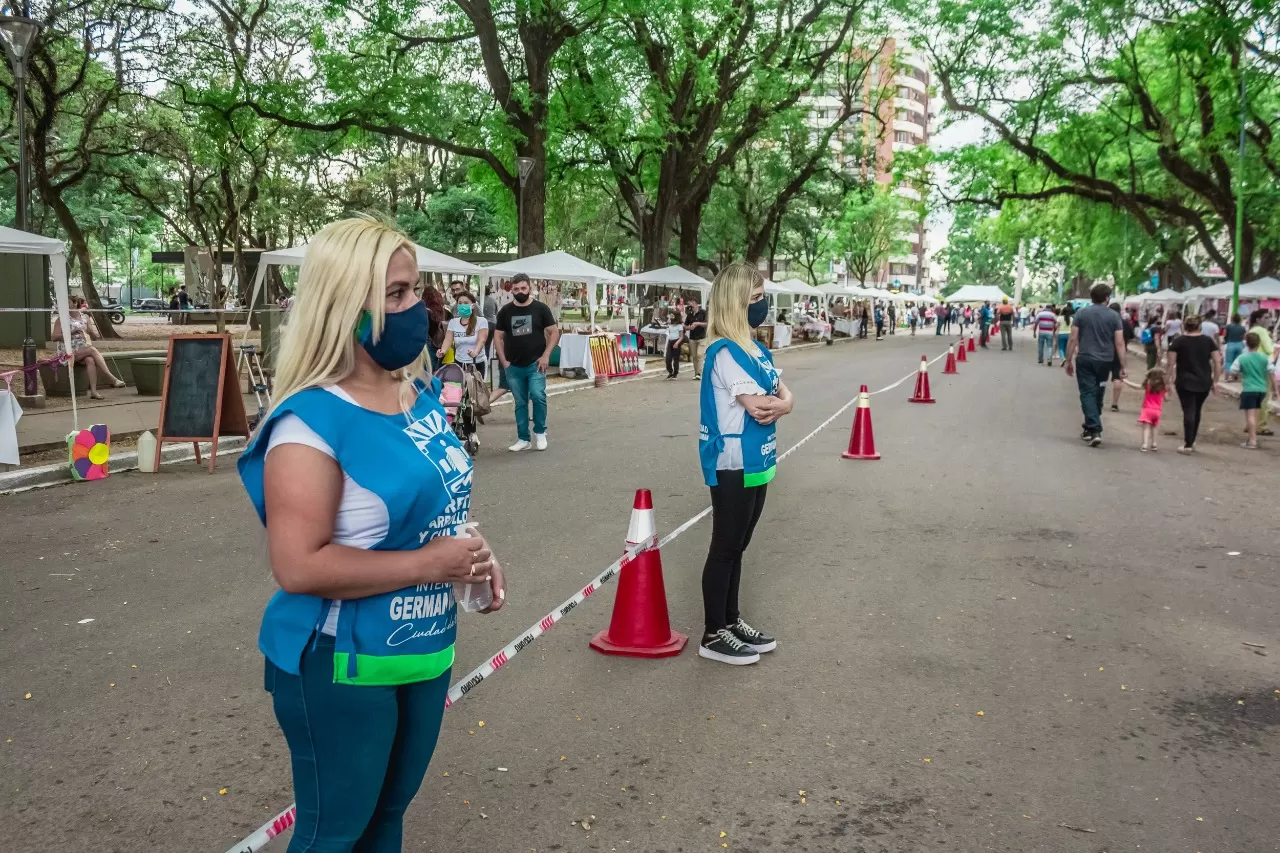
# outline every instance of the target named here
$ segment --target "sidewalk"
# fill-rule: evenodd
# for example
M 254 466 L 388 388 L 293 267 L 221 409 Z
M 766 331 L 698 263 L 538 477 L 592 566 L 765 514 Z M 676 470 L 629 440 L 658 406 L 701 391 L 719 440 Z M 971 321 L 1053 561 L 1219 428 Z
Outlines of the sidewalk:
M 1130 378 L 1126 382 L 1128 386 L 1138 389 L 1142 388 L 1141 377 L 1145 375 L 1145 351 L 1142 347 L 1131 342 L 1128 347 L 1128 354 L 1141 360 L 1137 363 L 1137 369 L 1131 369 L 1129 373 Z M 1241 382 L 1223 380 L 1218 383 L 1218 389 L 1224 395 L 1233 399 L 1238 399 L 1241 393 Z M 1280 415 L 1280 400 L 1273 400 L 1270 405 L 1271 414 Z M 1135 375 L 1138 379 L 1134 379 Z

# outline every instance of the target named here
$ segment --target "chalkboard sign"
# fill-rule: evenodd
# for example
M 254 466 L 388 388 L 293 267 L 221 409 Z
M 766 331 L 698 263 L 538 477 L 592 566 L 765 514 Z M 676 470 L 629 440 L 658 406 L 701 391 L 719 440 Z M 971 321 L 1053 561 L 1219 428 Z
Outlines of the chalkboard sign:
M 231 335 L 213 335 L 199 334 L 174 336 L 170 338 L 160 416 L 160 426 L 156 450 L 156 465 L 158 469 L 163 442 L 191 442 L 195 448 L 196 462 L 200 464 L 200 441 L 212 442 L 209 469 L 211 474 L 216 460 L 216 444 L 220 436 L 247 436 L 249 432 L 235 366 L 232 357 Z

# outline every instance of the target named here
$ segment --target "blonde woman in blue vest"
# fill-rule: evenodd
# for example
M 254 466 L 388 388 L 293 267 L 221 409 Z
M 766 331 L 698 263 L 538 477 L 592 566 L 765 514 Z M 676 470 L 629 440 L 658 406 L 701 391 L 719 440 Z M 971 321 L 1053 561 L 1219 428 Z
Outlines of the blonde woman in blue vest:
M 743 556 L 764 508 L 767 486 L 776 472 L 776 421 L 792 411 L 792 395 L 780 378 L 769 351 L 753 339 L 752 330 L 763 323 L 768 313 L 763 278 L 754 266 L 739 263 L 727 266 L 715 277 L 708 303 L 708 328 L 713 341 L 706 351 L 702 380 L 699 454 L 705 483 L 710 487 L 713 509 L 712 536 L 702 578 L 704 602 L 705 632 L 699 648 L 699 656 L 731 665 L 753 664 L 777 646 L 775 639 L 744 621 L 738 609 Z
M 242 480 L 266 530 L 271 568 L 281 588 L 266 606 L 258 643 L 266 658 L 265 683 L 291 752 L 298 820 L 288 853 L 390 853 L 401 850 L 403 813 L 418 790 L 437 741 L 453 661 L 457 611 L 451 591 L 454 582 L 490 583 L 496 611 L 506 598 L 502 572 L 483 537 L 462 537 L 469 507 L 472 475 L 469 458 L 451 430 L 438 399 L 439 387 L 422 370 L 429 342 L 427 309 L 415 291 L 419 279 L 413 245 L 403 234 L 372 220 L 357 218 L 330 224 L 310 242 L 279 354 L 273 407 L 238 464 Z

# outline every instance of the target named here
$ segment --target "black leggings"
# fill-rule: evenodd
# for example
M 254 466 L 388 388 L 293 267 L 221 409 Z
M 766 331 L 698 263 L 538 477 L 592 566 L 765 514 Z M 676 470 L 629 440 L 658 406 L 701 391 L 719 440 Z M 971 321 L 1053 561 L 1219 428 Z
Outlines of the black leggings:
M 739 619 L 738 598 L 743 554 L 749 545 L 754 530 L 764 508 L 767 486 L 744 487 L 744 471 L 717 471 L 718 485 L 710 488 L 713 508 L 712 536 L 702 578 L 706 632 L 711 633 L 735 623 Z
M 1176 388 L 1177 394 L 1183 412 L 1184 434 L 1184 446 L 1193 447 L 1196 441 L 1201 419 L 1201 410 L 1209 394 L 1209 391 L 1201 392 L 1190 391 L 1180 388 Z
M 665 362 L 668 375 L 673 377 L 678 376 L 681 353 L 681 346 L 675 343 L 667 344 L 665 355 Z

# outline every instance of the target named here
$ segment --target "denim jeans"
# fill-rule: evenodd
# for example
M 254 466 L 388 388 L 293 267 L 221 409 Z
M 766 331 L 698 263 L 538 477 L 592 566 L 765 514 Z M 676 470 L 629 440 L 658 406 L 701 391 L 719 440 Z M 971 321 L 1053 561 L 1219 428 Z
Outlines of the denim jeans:
M 323 636 L 302 657 L 300 676 L 291 675 L 266 661 L 264 683 L 273 698 L 274 711 L 290 748 L 298 818 L 288 853 L 398 853 L 402 850 L 403 814 L 419 789 L 439 736 L 450 672 L 430 681 L 391 687 L 359 686 L 333 683 L 334 638 Z
M 540 371 L 536 363 L 525 367 L 511 365 L 506 368 L 506 378 L 512 394 L 518 438 L 524 441 L 530 441 L 529 420 L 529 403 L 532 402 L 533 432 L 537 434 L 546 433 L 547 407 L 546 384 L 546 375 Z
M 1065 360 L 1070 335 L 1067 333 L 1057 333 L 1058 356 L 1059 358 Z
M 1077 356 L 1075 369 L 1084 421 L 1083 429 L 1087 432 L 1100 435 L 1102 431 L 1101 414 L 1107 384 L 1112 368 L 1112 362 L 1094 358 Z
M 1037 340 L 1038 361 L 1043 363 L 1045 359 L 1045 352 L 1047 348 L 1050 361 L 1052 361 L 1056 342 L 1054 333 L 1050 332 L 1038 333 Z
M 1242 354 L 1245 346 L 1243 342 L 1234 342 L 1225 344 L 1224 369 L 1229 371 L 1237 358 Z

